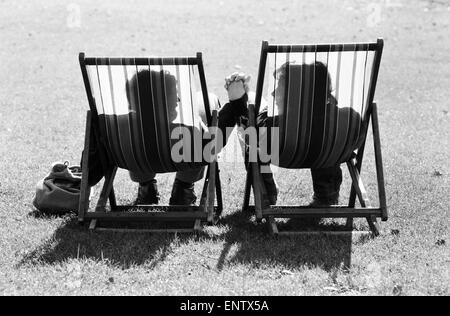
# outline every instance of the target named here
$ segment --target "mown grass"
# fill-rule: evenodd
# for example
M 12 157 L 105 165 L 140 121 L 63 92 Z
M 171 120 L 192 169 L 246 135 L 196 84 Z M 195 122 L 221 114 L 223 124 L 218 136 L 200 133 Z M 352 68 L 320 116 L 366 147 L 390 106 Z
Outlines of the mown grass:
M 0 78 L 0 268 L 0 294 L 98 295 L 102 294 L 173 295 L 177 294 L 194 295 L 308 295 L 448 295 L 450 280 L 449 248 L 450 142 L 450 68 L 447 54 L 450 44 L 447 38 L 450 13 L 442 3 L 424 1 L 399 1 L 401 8 L 382 6 L 381 23 L 373 28 L 366 25 L 370 1 L 350 1 L 286 2 L 258 1 L 258 11 L 253 10 L 257 2 L 217 1 L 136 1 L 132 7 L 117 1 L 94 5 L 78 0 L 81 10 L 81 28 L 67 28 L 67 3 L 49 0 L 37 3 L 26 1 L 2 1 L 0 13 L 1 69 L 3 74 Z M 379 36 L 385 37 L 386 46 L 377 90 L 390 220 L 383 224 L 383 235 L 374 239 L 351 239 L 347 237 L 311 236 L 274 238 L 267 233 L 266 227 L 255 223 L 254 219 L 239 211 L 243 196 L 244 170 L 240 163 L 221 165 L 225 205 L 224 215 L 218 227 L 207 227 L 200 236 L 103 233 L 93 233 L 78 225 L 74 216 L 58 217 L 37 216 L 31 205 L 35 183 L 47 173 L 52 162 L 60 159 L 78 163 L 83 140 L 85 112 L 87 105 L 77 61 L 77 53 L 84 50 L 91 55 L 190 55 L 201 50 L 204 54 L 208 87 L 224 100 L 223 77 L 239 66 L 255 76 L 259 58 L 259 46 L 262 39 L 278 42 L 340 42 L 372 40 Z M 311 182 L 308 171 L 281 171 L 276 176 L 281 188 L 280 201 L 294 204 L 308 202 L 311 194 Z M 363 175 L 372 200 L 377 201 L 373 155 L 369 141 Z M 131 201 L 136 193 L 136 185 L 130 182 L 125 172 L 120 172 L 117 187 L 120 202 Z M 158 180 L 166 203 L 173 175 L 159 175 Z M 348 175 L 342 191 L 342 202 L 348 197 Z M 365 221 L 356 221 L 357 229 L 367 229 Z

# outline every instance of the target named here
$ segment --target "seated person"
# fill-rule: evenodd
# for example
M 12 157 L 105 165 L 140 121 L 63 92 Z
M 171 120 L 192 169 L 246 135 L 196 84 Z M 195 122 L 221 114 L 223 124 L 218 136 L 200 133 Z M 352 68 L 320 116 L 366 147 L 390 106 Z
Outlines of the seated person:
M 276 107 L 277 105 L 278 115 L 273 116 L 269 116 L 267 106 L 261 106 L 256 121 L 257 127 L 266 127 L 279 126 L 283 116 L 283 109 L 285 102 L 285 92 L 288 79 L 286 77 L 287 66 L 289 71 L 299 73 L 307 67 L 314 67 L 315 75 L 307 79 L 313 81 L 310 86 L 314 85 L 314 107 L 321 106 L 318 104 L 323 104 L 327 106 L 334 106 L 336 111 L 343 115 L 341 117 L 351 117 L 350 121 L 361 120 L 360 115 L 350 107 L 340 108 L 337 105 L 337 101 L 331 93 L 331 79 L 326 66 L 320 62 L 315 62 L 315 64 L 306 64 L 302 65 L 286 63 L 275 71 L 273 75 L 277 80 L 277 86 L 272 93 Z M 338 204 L 340 187 L 342 182 L 342 172 L 339 164 L 327 168 L 311 169 L 314 193 L 312 201 L 309 205 L 311 207 L 326 207 L 332 205 Z M 268 202 L 272 205 L 276 204 L 277 199 L 278 189 L 271 172 L 262 174 L 266 186 Z M 242 73 L 235 73 L 226 79 L 226 87 L 232 83 L 240 81 L 245 87 L 246 94 L 249 90 L 248 85 L 250 77 Z M 313 125 L 319 123 L 323 125 L 323 111 L 313 111 Z M 242 108 L 236 112 L 242 111 L 247 105 L 242 97 L 239 106 Z M 248 114 L 241 119 L 244 127 L 248 126 Z M 268 128 L 266 138 L 269 143 L 266 147 L 270 148 L 270 128 Z M 254 102 L 253 96 L 248 102 Z M 312 137 L 312 143 L 314 143 L 314 134 Z M 248 93 L 249 96 L 255 94 L 253 93 Z M 323 96 L 327 96 L 326 101 Z M 322 100 L 327 102 L 317 101 Z
M 141 70 L 127 82 L 127 95 L 129 103 L 136 102 L 140 103 L 142 111 L 146 111 L 153 112 L 154 102 L 151 101 L 152 95 L 150 91 L 151 82 L 156 82 L 164 76 L 164 81 L 166 96 L 166 103 L 169 122 L 169 128 L 171 131 L 180 126 L 186 126 L 181 123 L 173 123 L 178 115 L 177 110 L 179 100 L 177 90 L 177 79 L 167 71 L 161 72 L 153 70 Z M 202 179 L 204 174 L 204 166 L 197 167 L 177 172 L 174 181 L 169 204 L 172 205 L 194 205 L 197 199 L 194 189 L 194 183 Z M 219 112 L 218 119 L 218 128 L 222 131 L 223 139 L 222 145 L 225 146 L 228 136 L 226 132 L 226 127 L 234 127 L 238 121 L 239 117 L 243 115 L 246 108 L 237 106 L 235 104 L 243 104 L 247 101 L 243 99 L 246 95 L 242 94 L 236 95 L 234 87 L 241 84 L 237 82 L 230 85 L 229 94 L 230 102 L 225 105 Z M 138 195 L 134 205 L 143 204 L 158 204 L 160 198 L 155 177 L 155 172 L 143 172 L 130 171 L 130 178 L 135 182 L 139 183 Z M 203 129 L 206 125 L 206 117 L 205 113 L 197 113 L 202 123 L 198 128 Z M 210 100 L 215 103 L 218 109 L 219 103 L 218 98 L 211 93 Z M 137 97 L 131 97 L 129 91 L 139 91 L 139 102 Z M 198 127 L 187 126 L 192 131 Z M 136 108 L 139 106 L 135 104 L 130 108 Z M 220 151 L 221 147 L 216 149 Z

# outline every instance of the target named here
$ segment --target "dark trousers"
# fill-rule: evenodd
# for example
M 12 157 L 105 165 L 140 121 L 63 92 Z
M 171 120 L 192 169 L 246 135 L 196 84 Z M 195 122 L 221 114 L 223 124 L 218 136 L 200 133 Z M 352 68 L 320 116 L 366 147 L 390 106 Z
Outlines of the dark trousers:
M 342 181 L 342 171 L 339 165 L 333 167 L 318 169 L 311 169 L 311 173 L 312 177 L 314 193 L 314 198 L 326 202 L 330 201 L 333 202 L 337 200 L 339 196 L 339 192 Z
M 204 175 L 205 167 L 198 167 L 200 168 L 195 168 L 177 172 L 175 178 L 183 182 L 192 184 L 202 179 Z M 130 171 L 129 173 L 131 180 L 135 182 L 144 183 L 154 179 L 156 175 L 155 173 L 148 173 L 144 174 Z
M 318 169 L 311 169 L 311 173 L 313 185 L 314 195 L 314 199 L 319 201 L 325 204 L 337 204 L 339 196 L 340 187 L 342 182 L 342 171 L 339 165 L 333 167 Z M 272 172 L 266 172 L 262 174 L 262 178 L 265 184 L 268 195 L 272 197 L 276 197 L 278 193 L 277 188 L 275 184 Z M 262 164 L 262 166 L 267 166 L 269 165 Z

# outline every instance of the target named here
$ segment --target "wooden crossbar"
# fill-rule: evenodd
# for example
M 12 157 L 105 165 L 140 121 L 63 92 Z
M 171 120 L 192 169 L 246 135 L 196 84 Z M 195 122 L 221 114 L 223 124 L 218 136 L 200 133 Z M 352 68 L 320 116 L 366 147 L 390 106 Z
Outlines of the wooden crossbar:
M 207 220 L 207 214 L 201 211 L 191 212 L 178 212 L 174 211 L 166 212 L 141 212 L 143 211 L 135 212 L 100 212 L 87 212 L 85 215 L 85 219 L 97 219 L 115 221 L 122 221 L 126 220 L 135 221 L 153 221 L 157 220 L 166 221 L 181 220 L 196 219 Z
M 262 211 L 262 216 L 265 217 L 283 218 L 298 217 L 310 217 L 333 218 L 365 218 L 368 216 L 376 216 L 381 217 L 382 212 L 381 208 L 351 208 L 344 206 L 339 206 L 327 208 L 312 208 L 305 206 L 270 206 L 269 208 Z M 247 211 L 255 211 L 255 206 L 248 206 Z
M 89 229 L 92 231 L 106 232 L 125 233 L 172 233 L 176 234 L 181 233 L 199 233 L 202 229 L 201 220 L 195 220 L 193 228 L 179 228 L 157 229 L 144 229 L 122 228 L 116 228 L 98 227 L 98 221 L 99 220 L 95 219 L 91 221 Z
M 268 46 L 267 53 L 287 52 L 287 51 L 295 53 L 305 52 L 326 52 L 349 51 L 374 51 L 378 49 L 378 43 L 346 43 L 344 44 L 305 44 L 300 45 L 272 44 Z
M 197 57 L 165 57 L 161 58 L 153 57 L 147 57 L 149 58 L 142 57 L 132 58 L 128 57 L 120 58 L 114 57 L 110 58 L 106 57 L 88 57 L 84 59 L 86 65 L 135 65 L 139 66 L 148 65 L 197 65 L 198 61 Z

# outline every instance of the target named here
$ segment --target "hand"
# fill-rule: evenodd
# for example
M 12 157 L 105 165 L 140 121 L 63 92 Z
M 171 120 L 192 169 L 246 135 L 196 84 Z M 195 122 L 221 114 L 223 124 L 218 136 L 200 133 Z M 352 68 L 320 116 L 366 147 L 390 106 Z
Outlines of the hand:
M 231 101 L 236 100 L 240 98 L 246 93 L 249 91 L 249 82 L 251 78 L 250 76 L 245 74 L 246 73 L 238 73 L 236 72 L 225 78 L 225 89 L 227 90 L 230 102 Z

